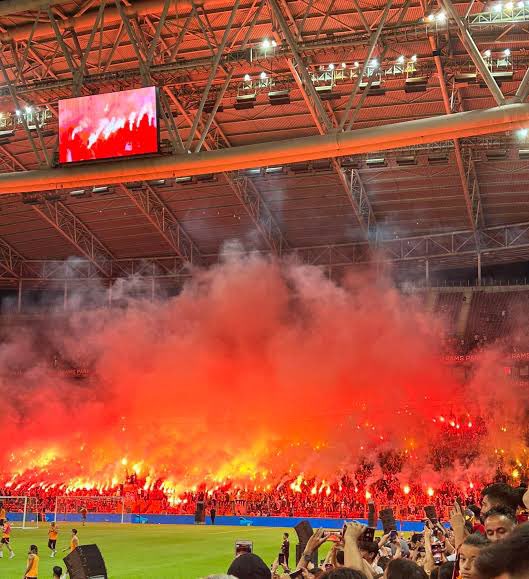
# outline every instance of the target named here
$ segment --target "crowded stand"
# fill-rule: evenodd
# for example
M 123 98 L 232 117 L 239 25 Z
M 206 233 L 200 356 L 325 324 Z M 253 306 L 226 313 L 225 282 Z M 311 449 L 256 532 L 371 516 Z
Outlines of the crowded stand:
M 424 520 L 424 506 L 433 505 L 442 518 L 447 519 L 457 497 L 464 497 L 465 505 L 477 504 L 482 489 L 486 486 L 483 482 L 472 482 L 465 487 L 446 481 L 434 489 L 417 484 L 402 484 L 394 474 L 386 474 L 382 478 L 367 480 L 365 471 L 359 470 L 354 475 L 342 477 L 339 481 L 332 483 L 303 480 L 297 477 L 271 488 L 262 490 L 229 484 L 209 489 L 204 484 L 198 489 L 181 493 L 176 496 L 171 491 L 165 491 L 163 480 L 147 486 L 145 480 L 134 476 L 128 476 L 123 484 L 98 488 L 84 488 L 70 489 L 64 485 L 17 484 L 0 487 L 0 492 L 7 510 L 20 510 L 24 506 L 18 501 L 9 502 L 9 496 L 35 498 L 40 512 L 54 512 L 57 497 L 61 498 L 61 509 L 65 512 L 76 512 L 81 503 L 92 513 L 111 513 L 121 509 L 121 504 L 109 499 L 122 498 L 125 512 L 137 514 L 194 514 L 197 502 L 203 502 L 209 509 L 214 508 L 217 515 L 263 517 L 320 517 L 344 519 L 355 518 L 366 518 L 370 504 L 374 502 L 382 508 L 392 508 L 397 519 L 408 520 Z M 510 477 L 499 469 L 494 480 L 503 483 Z M 519 489 L 525 489 L 525 483 L 521 483 Z
M 494 483 L 483 488 L 477 498 L 480 505 L 463 506 L 457 500 L 452 504 L 448 520 L 438 519 L 436 510 L 430 506 L 423 513 L 424 529 L 407 536 L 397 530 L 397 524 L 391 511 L 386 509 L 378 511 L 383 527 L 383 536 L 375 536 L 376 512 L 373 502 L 368 527 L 357 522 L 346 523 L 341 531 L 327 531 L 321 528 L 304 537 L 297 531 L 300 544 L 299 556 L 291 557 L 289 535 L 285 532 L 277 557 L 270 566 L 244 544 L 238 545 L 235 558 L 229 567 L 226 575 L 210 575 L 208 579 L 234 578 L 241 579 L 286 579 L 292 577 L 331 579 L 451 579 L 523 579 L 529 577 L 529 524 L 519 513 L 529 508 L 529 494 L 524 487 L 515 488 L 505 483 Z

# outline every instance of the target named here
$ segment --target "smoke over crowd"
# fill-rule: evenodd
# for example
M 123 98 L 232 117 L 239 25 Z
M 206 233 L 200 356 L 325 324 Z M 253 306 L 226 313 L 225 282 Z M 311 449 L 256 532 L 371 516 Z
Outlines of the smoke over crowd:
M 352 273 L 337 286 L 318 269 L 250 256 L 231 260 L 194 276 L 177 297 L 159 301 L 131 300 L 126 309 L 95 309 L 48 316 L 39 326 L 8 333 L 0 348 L 0 395 L 3 411 L 3 451 L 0 455 L 1 482 L 31 480 L 55 484 L 111 484 L 131 470 L 152 481 L 163 479 L 182 491 L 205 481 L 213 484 L 228 481 L 264 487 L 297 476 L 333 481 L 367 459 L 380 466 L 389 461 L 402 481 L 422 481 L 425 487 L 446 480 L 466 482 L 472 477 L 490 478 L 500 463 L 511 469 L 519 462 L 526 466 L 524 433 L 528 393 L 501 373 L 501 353 L 492 346 L 477 361 L 473 379 L 462 385 L 442 360 L 443 320 L 428 312 L 419 297 L 403 295 L 388 282 L 367 273 Z M 73 380 L 58 373 L 51 360 L 57 351 L 62 359 L 91 368 L 86 380 Z

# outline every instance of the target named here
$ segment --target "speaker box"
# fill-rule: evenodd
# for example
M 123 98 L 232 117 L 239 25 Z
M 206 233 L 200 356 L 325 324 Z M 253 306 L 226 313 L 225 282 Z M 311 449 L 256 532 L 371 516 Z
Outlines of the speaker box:
M 313 534 L 313 529 L 309 521 L 303 520 L 294 527 L 298 538 L 298 543 L 296 546 L 296 563 L 298 563 L 302 555 L 308 541 Z M 313 554 L 312 561 L 317 567 L 318 559 L 317 551 Z
M 309 521 L 303 520 L 294 527 L 298 538 L 299 543 L 305 546 L 310 538 L 313 534 L 313 529 Z
M 64 559 L 70 579 L 107 579 L 107 572 L 104 560 L 100 551 L 96 544 L 79 546 L 66 557 Z
M 431 506 L 426 506 L 425 505 L 424 510 L 426 517 L 427 518 L 434 524 L 438 522 L 438 519 L 435 506 L 429 505 Z
M 206 515 L 203 501 L 197 501 L 196 505 L 195 518 L 195 524 L 201 524 L 205 523 L 205 515 Z
M 396 523 L 392 509 L 388 508 L 389 509 L 384 509 L 379 512 L 379 516 L 382 522 L 384 534 L 388 534 L 391 531 L 397 529 Z

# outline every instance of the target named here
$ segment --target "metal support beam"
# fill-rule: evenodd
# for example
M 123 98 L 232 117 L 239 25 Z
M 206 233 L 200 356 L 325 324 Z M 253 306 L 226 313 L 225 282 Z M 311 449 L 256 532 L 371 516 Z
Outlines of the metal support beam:
M 456 164 L 461 182 L 469 223 L 474 230 L 484 223 L 480 192 L 475 168 L 471 159 L 464 158 L 459 139 L 455 138 L 453 139 Z M 452 114 L 451 100 L 450 100 L 438 47 L 434 38 L 430 35 L 429 39 L 436 67 L 439 84 L 442 95 L 444 107 L 447 114 Z
M 529 104 L 510 104 L 500 107 L 427 118 L 344 132 L 260 143 L 185 155 L 176 155 L 113 161 L 103 164 L 0 174 L 0 192 L 4 194 L 88 186 L 102 185 L 214 173 L 274 165 L 282 165 L 304 161 L 337 157 L 405 147 L 421 143 L 434 143 L 451 139 L 509 131 L 523 127 L 529 120 Z
M 528 67 L 520 84 L 515 95 L 514 100 L 518 102 L 525 102 L 525 101 L 529 95 L 529 67 Z
M 234 68 L 228 72 L 228 73 L 221 88 L 219 90 L 215 101 L 212 109 L 209 114 L 207 119 L 201 131 L 201 135 L 196 145 L 195 144 L 194 152 L 196 153 L 200 152 L 201 149 L 207 136 L 219 107 L 220 106 L 225 93 L 230 83 L 234 73 Z
M 340 124 L 338 129 L 343 130 L 348 120 L 349 113 L 360 86 L 368 67 L 381 34 L 383 28 L 389 15 L 393 0 L 388 0 L 386 4 L 378 26 L 376 31 L 371 35 L 369 44 L 365 58 L 360 71 L 345 106 Z
M 348 179 L 350 199 L 354 200 L 354 205 L 358 208 L 367 238 L 370 243 L 376 239 L 376 220 L 368 195 L 358 170 L 352 169 Z
M 101 273 L 105 273 L 106 262 L 115 258 L 104 246 L 102 242 L 62 203 L 53 203 L 45 201 L 43 205 L 33 205 L 32 209 L 49 223 L 79 250 L 83 256 L 89 259 Z M 15 259 L 18 267 L 26 275 L 39 275 L 21 255 L 14 254 L 11 248 L 11 252 Z M 3 152 L 12 159 L 15 164 L 24 172 L 28 169 L 6 149 L 2 148 Z
M 71 75 L 61 74 L 59 79 L 50 67 L 60 46 L 55 42 L 52 54 L 46 57 L 46 64 L 32 48 L 29 52 L 42 64 L 43 71 L 33 75 L 30 82 L 16 84 L 17 95 L 30 94 L 35 95 L 44 91 L 48 99 L 49 91 L 69 88 L 74 84 Z M 202 74 L 205 68 L 210 69 L 214 58 L 208 57 L 177 59 L 166 57 L 165 61 L 151 66 L 151 73 L 157 86 L 172 82 L 175 76 L 169 73 L 196 70 Z M 83 83 L 91 88 L 102 84 L 107 86 L 109 82 L 137 82 L 141 75 L 137 66 L 127 62 L 127 68 L 121 68 L 112 72 L 107 72 L 115 56 L 116 45 L 110 42 L 107 46 L 110 51 L 102 71 L 85 74 Z M 298 44 L 302 53 L 327 51 L 336 48 L 341 51 L 349 48 L 361 50 L 369 40 L 369 35 L 362 29 L 334 41 L 311 39 Z M 427 40 L 427 28 L 422 20 L 400 23 L 392 23 L 383 29 L 379 42 L 379 46 L 393 46 L 399 42 L 401 37 L 411 36 L 418 41 Z M 245 51 L 235 44 L 232 51 L 224 55 L 220 65 L 233 67 L 235 62 L 245 66 L 252 63 L 252 58 L 256 55 L 256 51 Z M 286 46 L 278 46 L 275 50 L 275 56 L 287 58 L 291 56 Z M 116 40 L 120 40 L 124 27 L 115 33 Z M 513 47 L 513 58 L 524 59 L 521 53 L 515 55 Z M 105 11 L 105 26 L 110 24 L 107 20 L 108 7 Z M 5 87 L 0 89 L 0 95 L 4 95 L 8 92 Z M 133 44 L 128 44 L 124 47 L 133 51 Z M 464 65 L 468 65 L 466 54 Z M 26 34 L 32 33 L 30 27 Z
M 25 115 L 21 113 L 21 119 L 23 127 L 33 152 L 35 156 L 38 164 L 41 168 L 45 163 L 49 167 L 51 162 L 47 149 L 43 147 L 44 162 L 42 158 L 27 123 Z M 20 111 L 22 108 L 16 92 L 16 88 L 14 84 L 11 83 L 7 70 L 4 64 L 2 55 L 0 53 L 0 69 L 13 103 L 15 109 Z
M 39 205 L 33 205 L 33 209 L 59 233 L 74 247 L 78 250 L 80 254 L 92 263 L 105 278 L 111 276 L 111 262 L 115 259 L 113 255 L 104 245 L 88 228 L 88 227 L 61 202 L 54 202 L 44 201 Z
M 201 265 L 201 256 L 198 248 L 168 207 L 154 190 L 148 183 L 142 183 L 142 187 L 132 190 L 125 185 L 121 184 L 118 188 L 133 201 L 136 206 L 150 222 L 173 250 L 182 260 L 190 265 Z
M 0 238 L 0 277 L 3 277 L 3 273 L 6 272 L 15 278 L 20 278 L 24 261 L 25 263 L 25 258 L 19 253 L 6 241 Z
M 475 231 L 471 229 L 427 235 L 377 240 L 378 260 L 399 263 L 429 261 L 429 267 L 434 263 L 451 265 L 476 263 L 477 256 L 489 256 L 496 255 L 500 257 L 504 254 L 514 256 L 506 261 L 526 260 L 529 253 L 529 222 L 484 228 L 480 230 L 478 239 Z M 299 248 L 291 250 L 305 263 L 316 265 L 338 267 L 372 262 L 373 251 L 365 241 L 347 244 L 337 244 Z
M 171 1 L 172 0 L 164 0 L 164 3 L 161 14 L 160 19 L 156 28 L 154 36 L 148 49 L 146 63 L 149 68 L 152 65 L 156 47 L 160 39 L 163 27 L 164 27 Z
M 267 0 L 274 16 L 289 47 L 292 52 L 297 71 L 301 77 L 303 85 L 302 89 L 306 94 L 312 108 L 316 113 L 319 121 L 327 132 L 332 128 L 332 124 L 317 93 L 309 73 L 304 63 L 295 39 L 282 13 L 276 0 Z
M 333 130 L 334 126 L 330 117 L 327 113 L 313 83 L 311 76 L 303 61 L 297 44 L 292 34 L 276 0 L 268 0 L 274 15 L 280 26 L 283 35 L 295 59 L 287 59 L 288 64 L 300 92 L 320 134 L 323 135 Z M 376 227 L 376 220 L 364 187 L 360 185 L 362 194 L 359 199 L 357 185 L 362 182 L 358 173 L 354 178 L 343 170 L 337 160 L 333 158 L 331 162 L 333 168 L 339 179 L 340 183 L 352 206 L 356 219 L 365 238 L 370 240 Z M 279 34 L 275 37 L 280 40 Z M 362 206 L 358 205 L 361 199 Z
M 462 20 L 451 0 L 438 0 L 440 6 L 444 8 L 452 20 L 454 20 L 458 28 L 461 41 L 480 73 L 483 79 L 490 91 L 498 106 L 505 104 L 505 98 L 497 83 L 475 43 L 466 24 Z
M 253 182 L 248 179 L 241 179 L 237 173 L 223 172 L 223 175 L 228 185 L 241 203 L 270 250 L 279 256 L 288 246 L 288 244 L 268 207 Z M 168 90 L 167 94 L 176 106 L 181 114 L 189 125 L 192 125 L 191 118 L 173 93 Z M 204 147 L 209 151 L 215 150 L 215 147 L 206 136 L 203 140 Z M 203 132 L 197 129 L 194 135 L 201 141 Z M 227 148 L 231 147 L 229 141 L 224 137 Z
M 388 262 L 416 265 L 426 262 L 427 274 L 430 278 L 433 263 L 438 267 L 453 267 L 458 265 L 475 266 L 478 261 L 483 265 L 483 258 L 508 261 L 528 260 L 529 252 L 529 221 L 502 226 L 483 228 L 480 232 L 480 242 L 476 243 L 476 232 L 471 229 L 396 239 L 378 239 L 376 252 L 365 242 L 302 247 L 288 250 L 284 254 L 297 257 L 301 262 L 331 270 L 339 268 L 372 263 L 374 257 L 377 263 Z M 95 280 L 101 277 L 101 272 L 92 261 L 80 259 L 64 261 L 24 260 L 19 269 L 19 277 L 0 277 L 0 281 L 34 281 Z M 115 279 L 133 275 L 149 278 L 182 281 L 190 277 L 191 273 L 180 257 L 155 257 L 148 258 L 112 259 L 107 262 L 108 279 Z M 203 256 L 205 265 L 217 263 L 221 256 L 215 255 Z
M 186 264 L 180 257 L 165 257 L 113 259 L 107 262 L 109 275 L 104 278 L 112 280 L 134 276 L 149 278 L 182 280 L 192 276 Z M 27 281 L 39 281 L 44 282 L 48 281 L 81 280 L 101 280 L 101 271 L 89 260 L 80 257 L 79 259 L 59 260 L 25 260 L 19 278 Z M 216 262 L 216 256 L 207 259 L 207 265 Z
M 472 150 L 467 147 L 462 151 L 461 158 L 465 173 L 466 195 L 468 195 L 472 212 L 472 224 L 475 229 L 479 229 L 484 223 L 483 209 L 481 199 L 480 189 L 474 160 L 472 156 Z
M 126 32 L 131 42 L 140 66 L 140 75 L 144 86 L 157 84 L 152 79 L 151 67 L 148 61 L 149 48 L 135 32 L 120 0 L 114 0 Z M 173 153 L 175 154 L 184 152 L 184 146 L 176 124 L 174 120 L 170 106 L 163 92 L 160 95 L 160 115 L 165 123 L 171 141 Z
M 198 109 L 195 115 L 189 136 L 185 144 L 186 150 L 190 150 L 191 144 L 205 105 L 206 104 L 210 89 L 214 80 L 230 34 L 233 23 L 235 19 L 240 0 L 235 0 L 231 13 L 225 28 L 224 33 L 213 62 L 206 85 L 203 90 L 202 97 L 199 104 Z
M 230 187 L 246 210 L 254 223 L 255 226 L 270 248 L 276 255 L 280 256 L 288 246 L 285 239 L 274 218 L 270 210 L 263 200 L 255 185 L 247 176 L 241 175 L 224 173 Z
M 74 95 L 80 95 L 86 70 L 87 63 L 95 37 L 95 35 L 100 26 L 102 26 L 104 10 L 106 5 L 106 0 L 101 0 L 99 10 L 94 27 L 91 32 L 87 45 L 83 51 L 81 61 L 78 69 L 74 75 Z

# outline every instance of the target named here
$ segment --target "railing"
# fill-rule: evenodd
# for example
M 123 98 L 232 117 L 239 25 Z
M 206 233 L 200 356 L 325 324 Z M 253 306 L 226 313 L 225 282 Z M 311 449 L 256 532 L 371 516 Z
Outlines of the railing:
M 529 278 L 523 278 L 517 278 L 510 280 L 494 280 L 482 279 L 481 284 L 478 283 L 478 280 L 462 280 L 456 281 L 438 280 L 440 281 L 431 280 L 428 284 L 424 281 L 419 282 L 415 281 L 413 282 L 405 281 L 396 283 L 399 288 L 407 291 L 412 290 L 416 290 L 420 291 L 432 289 L 454 288 L 469 289 L 476 291 L 481 291 L 485 289 L 488 291 L 493 291 L 496 289 L 499 291 L 505 291 L 505 287 L 514 290 L 518 289 L 525 290 L 529 284 Z

